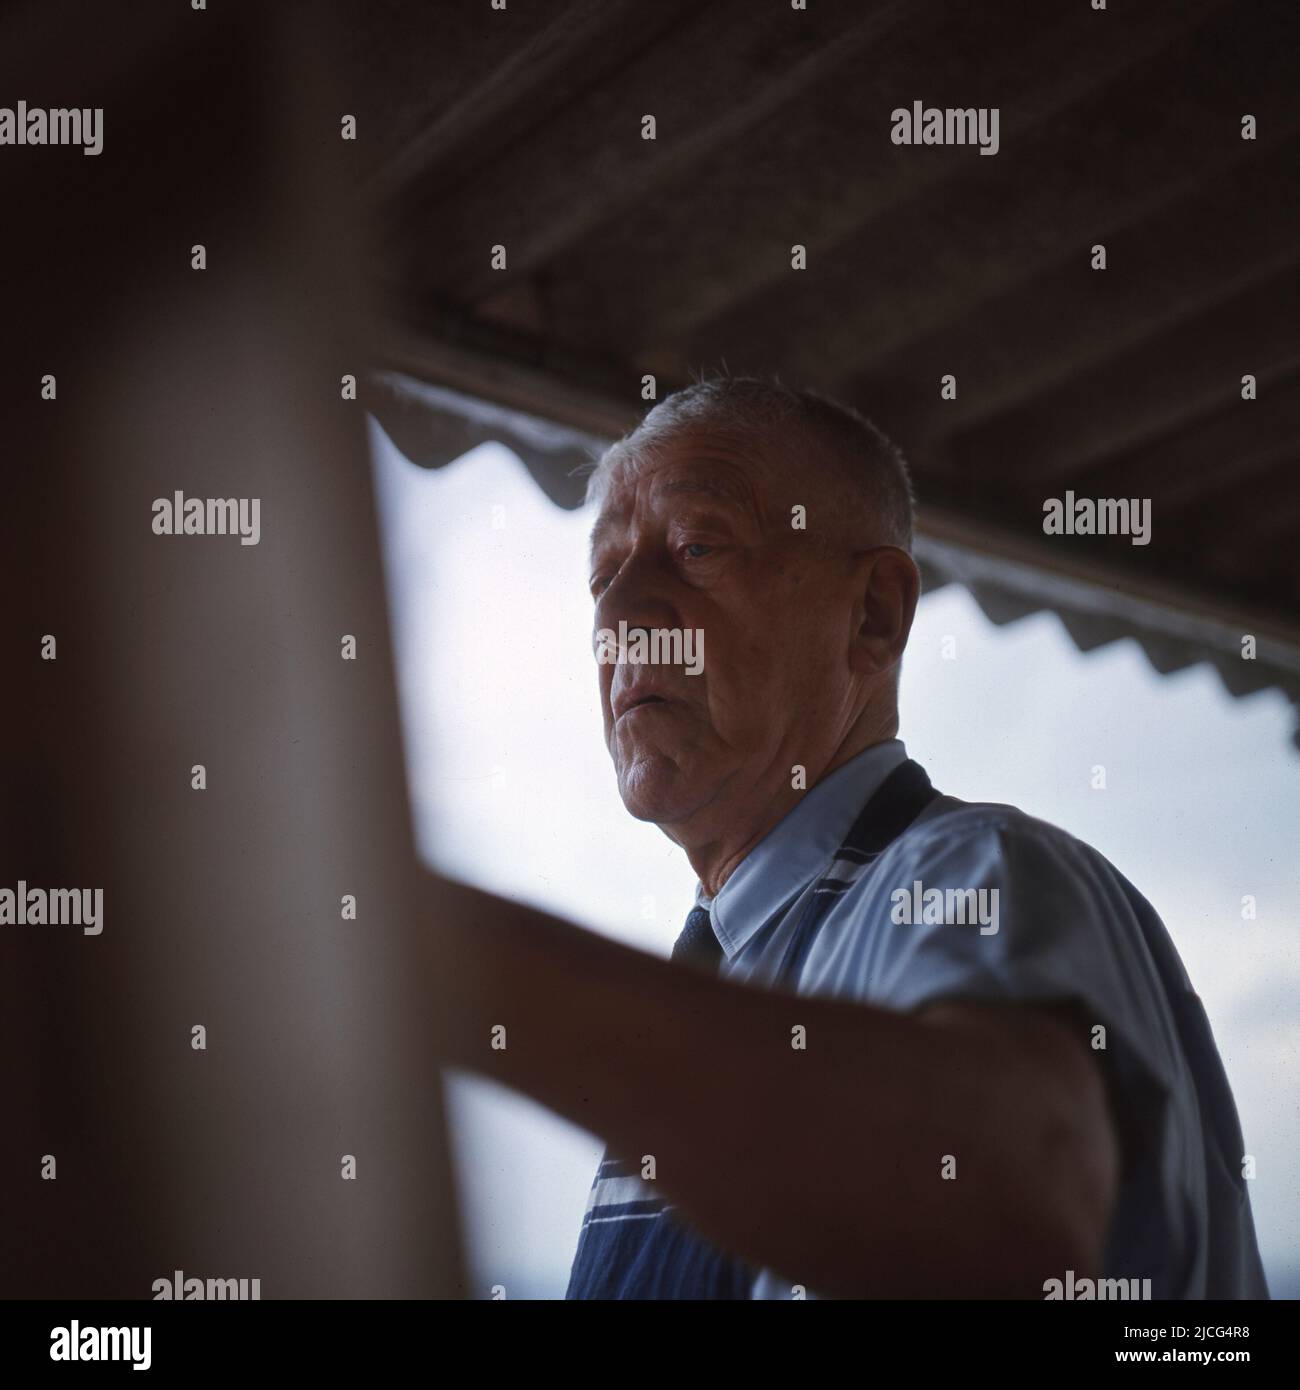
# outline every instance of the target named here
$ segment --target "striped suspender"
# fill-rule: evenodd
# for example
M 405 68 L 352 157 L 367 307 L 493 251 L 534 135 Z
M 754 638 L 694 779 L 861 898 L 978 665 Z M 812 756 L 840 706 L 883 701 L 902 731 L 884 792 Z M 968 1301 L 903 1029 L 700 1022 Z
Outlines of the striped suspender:
M 826 873 L 813 888 L 778 971 L 777 982 L 793 988 L 821 922 L 831 903 L 867 872 L 886 849 L 939 795 L 921 766 L 909 759 L 893 770 L 862 809 Z

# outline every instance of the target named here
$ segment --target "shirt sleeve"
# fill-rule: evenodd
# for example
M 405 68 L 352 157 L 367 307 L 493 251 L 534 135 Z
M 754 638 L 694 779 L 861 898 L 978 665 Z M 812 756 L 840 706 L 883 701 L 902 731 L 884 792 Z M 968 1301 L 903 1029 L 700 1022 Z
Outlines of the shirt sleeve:
M 1060 830 L 1009 811 L 1005 817 L 956 812 L 906 835 L 879 860 L 865 907 L 875 921 L 865 930 L 837 943 L 841 957 L 829 974 L 865 1001 L 907 1012 L 939 1000 L 1073 1003 L 1084 1043 L 1097 1057 L 1107 1084 L 1124 1162 L 1119 1221 L 1143 1253 L 1144 1276 L 1158 1260 L 1171 1282 L 1190 1256 L 1182 1247 L 1188 1235 L 1185 1213 L 1203 1189 L 1199 1113 L 1169 996 L 1171 983 L 1190 993 L 1190 983 L 1157 917 L 1138 908 L 1136 894 L 1100 854 Z M 917 922 L 915 908 L 936 888 L 947 908 L 931 893 L 932 908 Z
M 873 934 L 874 956 L 867 971 L 871 1001 L 905 1011 L 944 998 L 1015 1001 L 1073 1001 L 1104 1034 L 1085 1041 L 1124 1060 L 1124 1068 L 1134 1079 L 1167 1091 L 1179 1063 L 1177 1032 L 1144 931 L 1119 877 L 1096 852 L 1051 826 L 1003 821 L 959 825 L 955 815 L 947 827 L 940 822 L 914 848 L 902 844 L 880 863 L 877 902 L 882 891 L 891 916 L 887 929 Z M 927 911 L 926 897 L 932 889 L 943 895 L 943 909 L 936 897 Z M 923 908 L 921 921 L 912 921 L 918 901 Z

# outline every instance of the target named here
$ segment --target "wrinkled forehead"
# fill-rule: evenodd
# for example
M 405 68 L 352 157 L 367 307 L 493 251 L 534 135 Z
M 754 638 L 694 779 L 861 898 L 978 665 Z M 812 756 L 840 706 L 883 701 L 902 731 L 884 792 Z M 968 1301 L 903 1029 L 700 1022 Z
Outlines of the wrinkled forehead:
M 600 510 L 592 534 L 593 546 L 601 534 L 628 521 L 638 506 L 650 511 L 680 503 L 696 502 L 744 515 L 764 527 L 783 506 L 792 481 L 778 454 L 767 441 L 714 431 L 685 430 L 641 445 L 633 438 L 607 453 L 592 492 Z

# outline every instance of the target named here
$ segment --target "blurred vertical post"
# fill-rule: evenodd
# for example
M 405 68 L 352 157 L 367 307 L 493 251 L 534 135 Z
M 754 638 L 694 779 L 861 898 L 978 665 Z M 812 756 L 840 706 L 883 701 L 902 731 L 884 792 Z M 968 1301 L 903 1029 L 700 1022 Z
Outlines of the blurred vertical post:
M 440 1003 L 420 969 L 417 886 L 363 415 L 342 381 L 366 371 L 365 240 L 350 191 L 365 145 L 340 138 L 349 100 L 326 7 L 46 4 L 11 7 L 0 21 L 0 92 L 31 107 L 103 108 L 102 153 L 36 146 L 1 148 L 0 452 L 4 460 L 0 737 L 0 888 L 103 888 L 103 927 L 0 924 L 0 1293 L 8 1297 L 151 1297 L 158 1278 L 260 1278 L 262 1297 L 458 1296 L 464 1289 L 438 1067 L 428 1024 Z M 258 500 L 259 536 L 156 534 L 155 502 L 187 498 Z

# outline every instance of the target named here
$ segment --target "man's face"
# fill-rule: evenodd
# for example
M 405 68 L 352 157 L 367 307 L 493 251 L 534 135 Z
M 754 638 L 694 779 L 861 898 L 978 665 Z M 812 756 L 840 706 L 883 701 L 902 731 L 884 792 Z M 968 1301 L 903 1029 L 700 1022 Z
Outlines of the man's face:
M 824 748 L 835 748 L 855 717 L 858 690 L 846 659 L 853 629 L 854 593 L 847 547 L 840 558 L 819 545 L 814 529 L 830 522 L 816 469 L 796 458 L 765 459 L 757 446 L 714 431 L 682 429 L 650 459 L 627 459 L 612 468 L 592 536 L 591 589 L 596 602 L 594 630 L 697 629 L 703 633 L 703 671 L 690 676 L 681 665 L 598 664 L 606 742 L 614 763 L 621 797 L 632 815 L 662 825 L 706 829 L 791 780 L 793 764 L 815 765 Z M 792 527 L 792 507 L 807 508 L 807 530 Z

